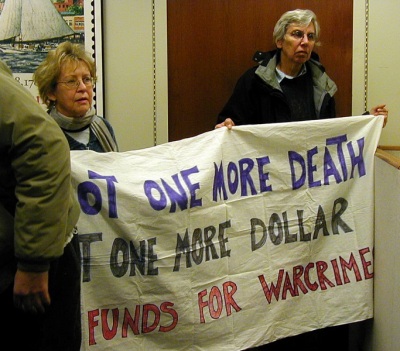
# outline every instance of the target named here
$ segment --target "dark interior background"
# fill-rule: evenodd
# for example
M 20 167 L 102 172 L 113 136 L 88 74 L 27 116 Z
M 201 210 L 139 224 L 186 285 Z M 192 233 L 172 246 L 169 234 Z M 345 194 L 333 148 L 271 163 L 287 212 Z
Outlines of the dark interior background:
M 229 97 L 239 76 L 256 63 L 251 59 L 256 50 L 264 51 L 276 48 L 272 40 L 273 26 L 284 12 L 298 8 L 307 8 L 315 11 L 321 27 L 321 46 L 315 49 L 328 74 L 338 84 L 338 92 L 336 96 L 337 112 L 338 116 L 351 116 L 352 97 L 353 0 L 306 0 L 300 1 L 278 0 L 167 0 L 168 73 L 168 114 L 169 142 L 194 136 L 213 129 L 217 115 Z

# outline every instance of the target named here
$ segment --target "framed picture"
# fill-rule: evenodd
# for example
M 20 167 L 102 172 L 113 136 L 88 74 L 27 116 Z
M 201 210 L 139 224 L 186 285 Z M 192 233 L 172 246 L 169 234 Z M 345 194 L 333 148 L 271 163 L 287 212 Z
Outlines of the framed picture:
M 95 60 L 97 71 L 97 82 L 95 88 L 94 104 L 98 115 L 104 115 L 103 98 L 102 29 L 102 0 L 66 0 L 62 2 L 51 0 L 25 0 L 21 1 L 9 0 L 0 0 L 0 59 L 7 63 L 13 72 L 15 79 L 23 86 L 29 90 L 39 103 L 42 103 L 38 94 L 38 90 L 33 81 L 33 73 L 46 56 L 49 50 L 55 49 L 62 42 L 68 40 L 72 42 L 84 44 L 86 51 L 90 52 Z

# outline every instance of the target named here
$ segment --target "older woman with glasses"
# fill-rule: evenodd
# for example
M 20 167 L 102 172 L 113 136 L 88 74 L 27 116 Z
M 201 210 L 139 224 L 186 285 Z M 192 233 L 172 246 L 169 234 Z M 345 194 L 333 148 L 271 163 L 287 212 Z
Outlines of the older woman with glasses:
M 274 123 L 312 120 L 336 117 L 334 94 L 337 90 L 337 86 L 327 74 L 319 61 L 317 54 L 313 52 L 314 46 L 319 44 L 320 27 L 315 14 L 310 10 L 297 9 L 283 14 L 274 27 L 273 38 L 277 49 L 269 52 L 257 52 L 254 58 L 259 64 L 245 72 L 239 79 L 231 96 L 217 118 L 216 128 L 226 127 L 230 129 L 235 125 Z M 254 349 L 259 351 L 304 350 L 310 351 L 327 349 L 342 350 L 347 350 L 349 341 L 349 325 L 342 325 L 317 330 L 280 340 Z M 384 115 L 384 125 L 387 121 L 388 111 L 384 105 L 379 105 L 371 109 L 371 115 Z M 360 328 L 355 323 L 354 328 Z
M 112 126 L 103 117 L 97 116 L 93 104 L 93 92 L 96 79 L 96 67 L 94 61 L 81 44 L 75 44 L 68 41 L 62 43 L 55 49 L 50 51 L 45 59 L 38 67 L 33 76 L 34 81 L 38 88 L 40 97 L 47 107 L 49 113 L 60 126 L 66 136 L 71 150 L 90 150 L 101 152 L 118 151 L 118 146 Z
M 314 12 L 310 10 L 297 9 L 283 14 L 274 27 L 273 38 L 277 49 L 269 52 L 257 52 L 253 58 L 260 64 L 244 73 L 237 83 L 233 93 L 218 116 L 215 128 L 226 127 L 230 128 L 235 125 L 274 123 L 321 119 L 336 117 L 334 93 L 338 90 L 333 80 L 328 76 L 320 62 L 317 54 L 313 52 L 314 46 L 319 45 L 320 27 Z M 371 115 L 384 115 L 384 126 L 388 117 L 388 111 L 384 104 L 371 108 Z

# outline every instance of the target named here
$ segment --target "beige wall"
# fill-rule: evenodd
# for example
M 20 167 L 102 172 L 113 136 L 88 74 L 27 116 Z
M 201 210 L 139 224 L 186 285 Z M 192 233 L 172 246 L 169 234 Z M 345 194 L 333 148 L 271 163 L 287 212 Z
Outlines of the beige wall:
M 103 51 L 105 116 L 113 125 L 121 151 L 125 151 L 144 148 L 167 142 L 168 138 L 167 99 L 167 70 L 166 29 L 166 0 L 104 0 L 103 5 Z M 153 18 L 155 23 L 155 38 L 153 41 Z
M 105 103 L 105 115 L 113 124 L 122 151 L 144 148 L 168 142 L 168 122 L 166 16 L 166 0 L 103 0 L 103 54 Z M 368 109 L 380 103 L 386 103 L 390 111 L 388 125 L 382 130 L 380 145 L 400 145 L 398 133 L 400 129 L 400 79 L 396 63 L 400 55 L 400 46 L 394 43 L 398 30 L 397 17 L 400 12 L 400 0 L 369 0 L 366 7 L 366 1 L 354 0 L 353 107 L 353 115 L 360 115 L 364 110 L 365 101 Z M 368 13 L 368 53 L 366 65 L 366 13 Z M 368 80 L 366 87 L 364 83 L 366 71 Z M 336 33 L 340 36 L 340 28 Z
M 374 293 L 374 318 L 371 331 L 367 333 L 369 337 L 366 350 L 370 351 L 399 350 L 400 340 L 400 335 L 397 331 L 400 324 L 400 302 L 398 297 L 398 293 L 400 289 L 400 276 L 398 270 L 400 262 L 399 249 L 400 251 L 400 241 L 398 240 L 400 232 L 400 220 L 398 215 L 400 208 L 400 172 L 399 168 L 400 162 L 400 151 L 395 152 L 385 151 L 383 153 L 387 152 L 395 162 L 391 164 L 384 160 L 376 157 L 375 178 L 376 183 L 375 190 L 375 232 Z
M 393 44 L 398 26 L 398 15 L 400 11 L 400 0 L 368 0 L 370 6 L 366 7 L 366 1 L 354 0 L 353 75 L 353 114 L 357 114 L 364 109 L 364 73 L 366 68 L 368 80 L 366 91 L 367 109 L 384 102 L 389 109 L 389 122 L 382 132 L 380 140 L 380 145 L 400 145 L 400 139 L 399 135 L 400 127 L 400 75 L 397 68 L 400 55 L 400 45 Z M 368 19 L 367 66 L 364 65 L 366 48 L 366 16 Z
M 144 148 L 167 142 L 168 135 L 166 25 L 166 0 L 103 0 L 103 54 L 105 101 L 105 115 L 114 126 L 122 151 Z M 369 0 L 366 8 L 366 1 L 354 0 L 353 103 L 353 115 L 359 115 L 364 109 L 364 104 L 369 108 L 379 103 L 386 103 L 390 111 L 388 125 L 383 129 L 380 141 L 380 145 L 400 145 L 399 135 L 400 127 L 400 76 L 397 62 L 400 56 L 400 47 L 396 42 L 398 31 L 398 15 L 400 11 L 400 0 Z M 395 310 L 391 310 L 397 300 L 390 294 L 389 299 L 382 293 L 376 302 L 382 312 L 377 314 L 372 341 L 368 346 L 368 350 L 393 350 L 393 342 L 399 342 L 394 327 L 398 325 L 398 317 L 393 324 L 394 311 L 398 312 L 399 308 L 397 303 Z M 381 185 L 387 184 L 382 202 L 392 209 L 399 209 L 397 197 L 391 200 L 391 186 L 396 185 L 383 179 Z M 391 279 L 391 284 L 395 284 L 388 293 L 398 290 L 399 285 L 398 278 L 394 274 L 395 280 Z M 366 14 L 368 14 L 368 53 L 366 61 Z M 390 218 L 379 216 L 384 229 L 391 222 Z M 155 36 L 153 41 L 153 20 L 155 20 Z M 386 343 L 386 348 L 377 347 L 383 343 Z M 367 85 L 365 85 L 365 73 L 367 73 Z M 377 264 L 382 264 L 379 260 L 379 252 Z M 391 318 L 389 324 L 384 321 Z M 395 247 L 388 246 L 389 251 Z M 394 260 L 397 255 L 389 257 Z M 388 274 L 395 273 L 389 269 Z M 339 27 L 336 35 L 340 35 Z M 383 212 L 388 215 L 393 213 Z

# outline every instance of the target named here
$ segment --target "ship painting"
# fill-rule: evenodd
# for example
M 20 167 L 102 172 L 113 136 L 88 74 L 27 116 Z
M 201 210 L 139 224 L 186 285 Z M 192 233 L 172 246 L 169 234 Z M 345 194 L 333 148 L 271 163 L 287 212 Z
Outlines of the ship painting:
M 2 10 L 0 16 L 0 58 L 8 64 L 14 73 L 32 73 L 45 56 L 48 51 L 56 47 L 61 41 L 68 40 L 74 40 L 79 35 L 70 27 L 56 8 L 51 0 L 4 0 Z
M 22 51 L 30 50 L 43 51 L 45 48 L 42 43 L 49 40 L 71 36 L 75 33 L 68 25 L 54 6 L 51 0 L 5 0 L 3 10 L 0 16 L 0 50 L 4 53 L 16 53 Z

